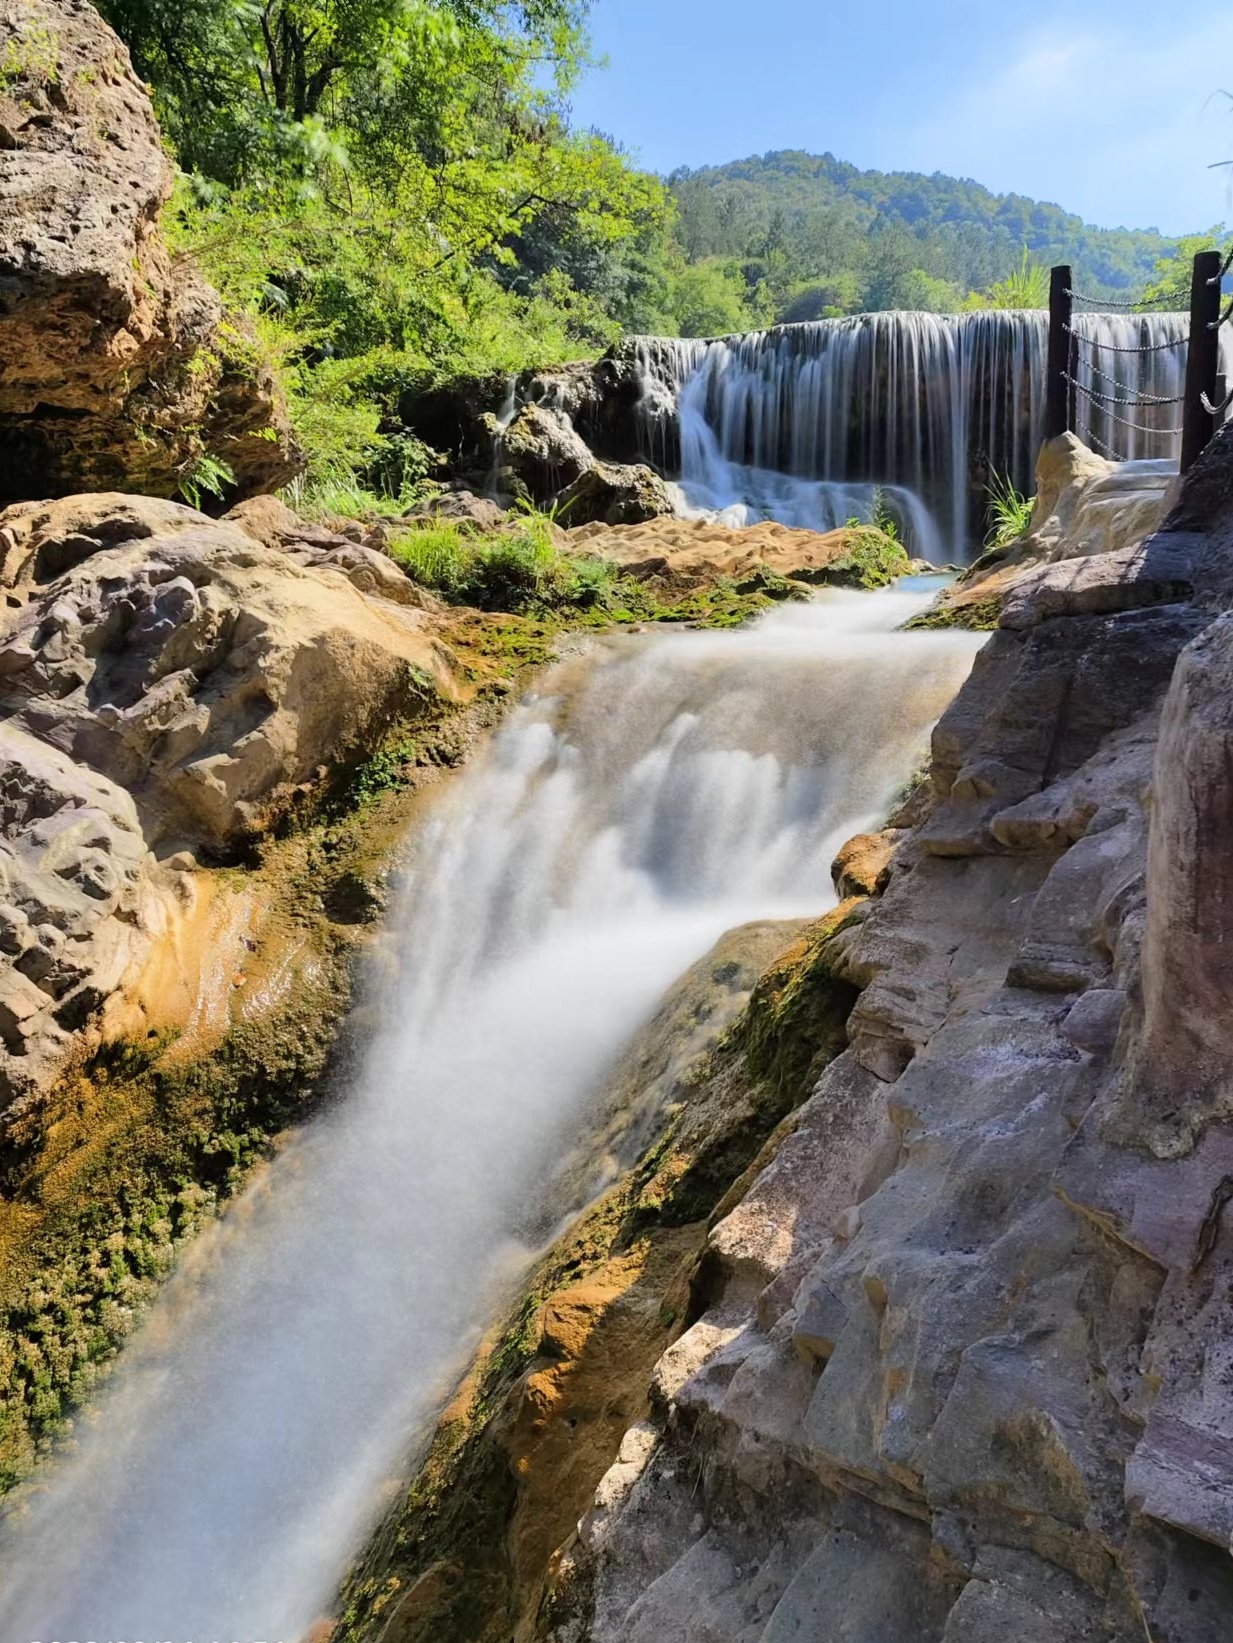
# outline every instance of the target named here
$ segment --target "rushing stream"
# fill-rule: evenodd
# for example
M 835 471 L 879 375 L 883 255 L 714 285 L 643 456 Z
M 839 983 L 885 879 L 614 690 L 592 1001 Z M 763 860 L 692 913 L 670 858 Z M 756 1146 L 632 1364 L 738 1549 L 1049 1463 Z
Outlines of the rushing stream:
M 922 749 L 929 728 L 967 673 L 980 635 L 891 631 L 930 597 L 928 591 L 836 595 L 781 608 L 742 632 L 625 636 L 557 666 L 434 807 L 397 917 L 402 959 L 381 1027 L 348 1096 L 309 1126 L 191 1251 L 66 1452 L 27 1495 L 0 1543 L 0 1639 L 297 1640 L 327 1608 L 347 1560 L 387 1498 L 387 1483 L 462 1352 L 491 1317 L 499 1274 L 533 1253 L 517 1245 L 518 1231 L 608 1068 L 675 978 L 728 928 L 753 918 L 818 912 L 832 901 L 828 863 L 845 836 L 878 820 Z

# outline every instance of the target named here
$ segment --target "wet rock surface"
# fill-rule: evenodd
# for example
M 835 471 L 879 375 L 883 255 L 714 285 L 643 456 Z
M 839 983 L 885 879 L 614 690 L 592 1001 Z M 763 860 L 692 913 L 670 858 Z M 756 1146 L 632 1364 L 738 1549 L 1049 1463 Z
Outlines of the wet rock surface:
M 634 1427 L 562 1559 L 539 1634 L 559 1641 L 833 1638 L 872 1643 L 987 1643 L 1008 1638 L 1114 1643 L 1223 1643 L 1233 1611 L 1233 1398 L 1228 1387 L 1233 1177 L 1227 1020 L 1230 634 L 1224 560 L 1233 542 L 1233 512 L 1213 470 L 1233 471 L 1233 445 L 1224 436 L 1158 536 L 1068 561 L 1063 550 L 1012 595 L 1004 623 L 934 737 L 929 815 L 883 852 L 864 839 L 842 854 L 836 871 L 872 878 L 877 897 L 843 935 L 840 972 L 862 991 L 848 1022 L 849 1050 L 826 1069 L 779 1154 L 711 1233 L 696 1313 L 654 1373 L 651 1423 Z
M 555 498 L 563 521 L 570 528 L 595 523 L 612 526 L 637 525 L 673 513 L 673 502 L 665 483 L 649 466 L 596 463 L 587 469 Z
M 172 495 L 207 451 L 231 470 L 237 496 L 274 488 L 292 475 L 297 460 L 269 372 L 260 363 L 253 339 L 224 320 L 220 298 L 185 261 L 171 258 L 158 233 L 158 217 L 171 192 L 172 178 L 146 89 L 133 73 L 125 47 L 85 0 L 9 0 L 0 12 L 0 52 L 7 66 L 0 98 L 0 502 L 115 486 Z

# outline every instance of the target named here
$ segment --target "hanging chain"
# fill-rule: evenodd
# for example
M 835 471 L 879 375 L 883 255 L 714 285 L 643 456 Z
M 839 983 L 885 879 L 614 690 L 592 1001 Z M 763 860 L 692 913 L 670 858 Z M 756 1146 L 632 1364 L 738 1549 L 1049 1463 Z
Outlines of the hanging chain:
M 1063 380 L 1088 400 L 1098 405 L 1109 419 L 1120 426 L 1151 436 L 1155 435 L 1164 436 L 1179 435 L 1183 431 L 1181 427 L 1155 428 L 1134 422 L 1119 416 L 1107 408 L 1107 401 L 1105 397 L 1090 390 L 1067 373 L 1063 373 Z
M 1186 347 L 1186 338 L 1184 337 L 1158 343 L 1135 346 L 1121 346 L 1094 339 L 1068 325 L 1064 328 L 1074 339 L 1076 343 L 1118 354 L 1148 354 Z
M 1086 442 L 1099 448 L 1107 458 L 1118 463 L 1122 463 L 1128 460 L 1106 444 L 1094 433 L 1089 425 L 1085 427 L 1084 436 Z
M 1091 297 L 1066 288 L 1065 294 L 1075 301 L 1097 309 L 1132 311 L 1144 308 L 1163 308 L 1172 305 L 1172 297 L 1166 297 L 1147 299 L 1121 300 Z
M 1183 404 L 1185 400 L 1185 395 L 1167 396 L 1157 396 L 1135 391 L 1131 397 L 1124 397 L 1115 393 L 1102 397 L 1107 398 L 1109 402 L 1127 405 L 1141 405 L 1145 406 Z M 1094 375 L 1111 384 L 1115 389 L 1127 386 L 1115 376 L 1090 363 L 1086 367 Z

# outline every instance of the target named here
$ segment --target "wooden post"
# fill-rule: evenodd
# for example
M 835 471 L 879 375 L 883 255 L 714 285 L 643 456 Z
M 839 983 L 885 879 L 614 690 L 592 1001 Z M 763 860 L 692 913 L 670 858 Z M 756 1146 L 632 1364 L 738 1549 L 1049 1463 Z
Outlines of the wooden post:
M 1221 255 L 1217 250 L 1197 254 L 1194 259 L 1191 293 L 1190 335 L 1186 372 L 1181 461 L 1181 473 L 1187 473 L 1215 433 L 1215 419 L 1202 403 L 1204 394 L 1212 405 L 1218 404 L 1219 348 L 1219 323 L 1221 312 Z
M 1061 265 L 1051 269 L 1049 312 L 1050 316 L 1047 363 L 1046 408 L 1045 438 L 1053 439 L 1068 431 L 1070 424 L 1070 386 L 1066 379 L 1070 371 L 1071 343 L 1071 324 L 1073 308 L 1071 266 Z

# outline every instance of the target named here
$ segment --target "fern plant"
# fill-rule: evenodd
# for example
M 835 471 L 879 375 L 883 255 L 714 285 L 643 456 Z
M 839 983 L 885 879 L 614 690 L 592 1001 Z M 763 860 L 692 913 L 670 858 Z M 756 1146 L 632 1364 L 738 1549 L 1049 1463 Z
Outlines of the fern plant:
M 235 482 L 235 474 L 226 462 L 207 451 L 201 451 L 192 461 L 180 479 L 179 488 L 180 494 L 188 505 L 200 511 L 203 498 L 208 495 L 219 499 L 224 495 L 227 487 Z

